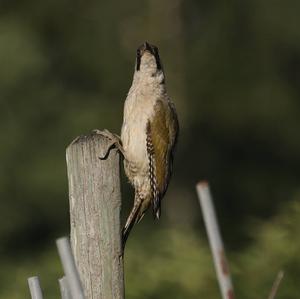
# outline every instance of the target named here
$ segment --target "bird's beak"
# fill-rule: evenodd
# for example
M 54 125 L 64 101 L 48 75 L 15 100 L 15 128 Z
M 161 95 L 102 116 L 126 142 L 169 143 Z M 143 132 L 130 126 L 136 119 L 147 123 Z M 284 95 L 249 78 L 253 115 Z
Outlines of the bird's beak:
M 141 57 L 146 53 L 147 53 L 154 56 L 156 61 L 157 67 L 157 69 L 161 70 L 161 63 L 159 57 L 158 50 L 155 46 L 150 44 L 146 41 L 137 49 L 136 64 L 136 70 L 138 71 L 140 68 L 141 61 Z
M 150 44 L 146 41 L 138 48 L 138 50 L 141 57 L 145 52 L 148 52 L 152 54 L 153 56 L 153 50 Z
M 146 40 L 143 45 L 144 51 L 150 51 L 148 52 L 152 53 L 152 49 L 150 45 Z

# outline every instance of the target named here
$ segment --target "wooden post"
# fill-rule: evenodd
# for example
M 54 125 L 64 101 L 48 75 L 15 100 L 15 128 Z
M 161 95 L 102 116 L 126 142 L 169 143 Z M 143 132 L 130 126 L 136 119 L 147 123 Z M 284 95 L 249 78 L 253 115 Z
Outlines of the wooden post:
M 99 157 L 104 155 L 109 145 L 109 140 L 99 134 L 93 133 L 87 136 L 82 136 L 75 139 L 67 148 L 66 155 L 68 175 L 71 230 L 71 243 L 77 267 L 80 275 L 86 298 L 113 299 L 124 299 L 123 257 L 122 252 L 120 226 L 121 194 L 120 189 L 119 162 L 119 155 L 116 150 L 112 150 L 107 160 L 100 160 Z

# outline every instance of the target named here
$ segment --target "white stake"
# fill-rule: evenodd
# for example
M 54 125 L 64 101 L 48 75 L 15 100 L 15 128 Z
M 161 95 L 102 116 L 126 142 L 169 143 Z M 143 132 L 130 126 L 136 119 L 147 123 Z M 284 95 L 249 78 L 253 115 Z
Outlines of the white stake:
M 32 299 L 43 299 L 43 297 L 39 281 L 39 278 L 36 276 L 28 278 L 28 282 L 31 296 Z
M 68 282 L 66 277 L 65 276 L 60 279 L 59 280 L 59 284 L 60 288 L 61 296 L 62 299 L 72 299 L 69 288 Z
M 59 239 L 58 238 L 56 242 L 59 254 L 67 280 L 71 295 L 73 299 L 84 299 L 84 295 L 81 283 L 78 272 L 76 266 L 69 240 L 69 238 L 65 237 Z
M 202 210 L 204 220 L 212 253 L 216 272 L 223 299 L 234 299 L 234 293 L 231 278 L 227 261 L 223 244 L 213 203 L 208 183 L 204 181 L 198 183 L 196 187 L 199 200 Z
M 281 271 L 279 271 L 276 278 L 274 282 L 270 293 L 268 299 L 275 299 L 277 293 L 279 288 L 279 286 L 284 276 L 284 273 L 281 269 Z

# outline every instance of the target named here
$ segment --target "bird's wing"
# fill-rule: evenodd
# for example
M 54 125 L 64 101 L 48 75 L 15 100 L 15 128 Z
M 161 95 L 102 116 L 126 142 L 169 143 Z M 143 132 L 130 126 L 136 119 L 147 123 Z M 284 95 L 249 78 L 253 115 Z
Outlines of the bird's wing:
M 160 202 L 167 189 L 172 169 L 173 155 L 174 148 L 177 140 L 178 132 L 178 122 L 176 112 L 174 106 L 169 102 L 166 103 L 161 101 L 157 101 L 154 110 L 154 116 L 148 121 L 147 130 L 147 146 L 150 169 L 150 179 L 153 196 L 152 205 L 154 215 L 159 219 L 160 213 Z

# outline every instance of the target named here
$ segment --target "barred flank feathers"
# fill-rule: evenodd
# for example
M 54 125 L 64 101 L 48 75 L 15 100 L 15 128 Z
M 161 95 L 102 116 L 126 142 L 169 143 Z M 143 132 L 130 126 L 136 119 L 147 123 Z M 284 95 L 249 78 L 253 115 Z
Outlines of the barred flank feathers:
M 151 134 L 150 130 L 151 130 L 150 126 L 150 122 L 148 122 L 147 127 L 147 136 L 146 141 L 147 151 L 149 159 L 149 176 L 152 195 L 152 207 L 154 218 L 155 216 L 158 220 L 160 217 L 160 195 L 157 186 L 157 184 L 155 172 L 155 157 L 153 145 L 151 138 Z

